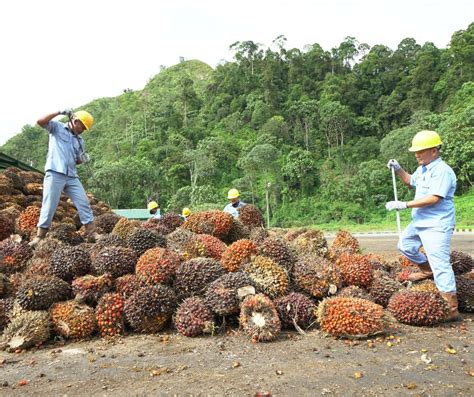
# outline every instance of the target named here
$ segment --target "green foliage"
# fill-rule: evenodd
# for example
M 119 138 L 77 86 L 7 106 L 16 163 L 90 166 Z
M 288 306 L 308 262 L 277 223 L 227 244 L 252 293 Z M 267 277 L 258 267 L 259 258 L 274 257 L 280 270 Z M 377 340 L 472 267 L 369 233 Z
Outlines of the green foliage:
M 443 141 L 442 155 L 458 176 L 458 195 L 472 191 L 474 151 L 474 71 L 473 67 L 474 23 L 466 29 L 455 32 L 448 47 L 440 50 L 431 42 L 420 45 L 412 38 L 404 38 L 395 50 L 381 44 L 370 47 L 349 36 L 333 49 L 325 50 L 315 42 L 302 49 L 286 49 L 286 37 L 278 36 L 268 48 L 252 41 L 239 41 L 229 46 L 234 53 L 234 61 L 221 63 L 214 69 L 199 60 L 186 61 L 162 70 L 140 91 L 125 90 L 119 97 L 97 99 L 82 107 L 94 115 L 96 122 L 92 131 L 83 135 L 92 160 L 90 164 L 80 167 L 80 176 L 87 189 L 116 208 L 143 207 L 148 199 L 159 200 L 161 207 L 176 212 L 187 206 L 197 209 L 223 208 L 228 188 L 235 187 L 241 191 L 243 200 L 265 209 L 268 201 L 272 224 L 282 226 L 379 222 L 384 223 L 394 218 L 384 210 L 384 203 L 393 197 L 391 175 L 385 164 L 394 157 L 411 173 L 416 167 L 415 157 L 407 150 L 415 133 L 423 128 L 439 131 Z M 48 134 L 37 126 L 25 126 L 20 133 L 8 141 L 1 150 L 40 169 L 45 163 Z M 408 200 L 414 194 L 398 183 L 398 196 Z

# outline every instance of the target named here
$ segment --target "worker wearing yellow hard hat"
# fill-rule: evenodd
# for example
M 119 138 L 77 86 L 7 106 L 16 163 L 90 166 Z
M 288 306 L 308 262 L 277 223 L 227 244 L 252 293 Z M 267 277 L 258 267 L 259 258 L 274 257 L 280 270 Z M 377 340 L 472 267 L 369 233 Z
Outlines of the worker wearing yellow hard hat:
M 78 211 L 81 222 L 85 227 L 86 237 L 96 240 L 100 237 L 95 230 L 93 214 L 89 200 L 78 177 L 76 166 L 89 161 L 89 156 L 85 150 L 85 144 L 81 134 L 92 127 L 94 121 L 92 115 L 86 111 L 81 110 L 74 113 L 70 108 L 48 114 L 38 120 L 38 125 L 46 129 L 49 133 L 49 141 L 48 152 L 45 167 L 45 175 L 43 187 L 43 199 L 36 237 L 29 243 L 31 247 L 36 246 L 46 235 L 49 229 L 63 191 L 70 197 Z M 55 119 L 59 115 L 68 117 L 66 124 Z
M 232 215 L 233 217 L 238 218 L 239 216 L 238 208 L 242 207 L 246 204 L 240 200 L 240 192 L 235 188 L 233 188 L 228 191 L 227 197 L 230 202 L 225 206 L 223 211 L 228 213 Z
M 161 215 L 159 206 L 157 202 L 155 201 L 151 201 L 147 204 L 147 208 L 149 212 L 152 216 L 150 217 L 153 219 L 161 219 Z
M 190 208 L 186 207 L 182 209 L 182 212 L 180 216 L 183 220 L 186 220 L 189 216 L 191 213 L 191 212 Z
M 419 272 L 412 273 L 409 277 L 410 281 L 418 281 L 429 278 L 433 278 L 440 293 L 447 302 L 450 310 L 446 320 L 454 321 L 459 319 L 458 305 L 454 273 L 450 261 L 450 243 L 455 224 L 455 210 L 453 200 L 457 180 L 454 171 L 440 158 L 440 150 L 442 143 L 440 136 L 435 131 L 423 130 L 414 135 L 411 146 L 408 150 L 414 152 L 419 166 L 414 173 L 410 174 L 401 167 L 397 160 L 393 159 L 388 162 L 387 166 L 396 172 L 405 185 L 416 188 L 414 200 L 405 202 L 401 201 L 391 201 L 386 204 L 387 210 L 401 210 L 412 207 L 412 221 L 403 232 L 399 241 L 398 248 L 402 254 L 419 267 Z M 419 251 L 422 245 L 426 254 Z
M 89 112 L 81 110 L 77 111 L 78 112 L 73 113 L 73 120 L 79 120 L 87 131 L 91 129 L 94 123 L 94 120 L 92 116 Z

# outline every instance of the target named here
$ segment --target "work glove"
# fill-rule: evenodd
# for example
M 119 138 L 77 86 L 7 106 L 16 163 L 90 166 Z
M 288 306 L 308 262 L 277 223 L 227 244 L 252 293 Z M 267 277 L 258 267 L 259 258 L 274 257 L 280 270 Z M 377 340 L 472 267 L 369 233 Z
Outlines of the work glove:
M 89 154 L 84 152 L 82 152 L 79 157 L 80 162 L 83 163 L 87 163 L 91 160 Z
M 67 108 L 63 110 L 60 110 L 59 113 L 60 115 L 64 115 L 70 117 L 72 117 L 73 113 L 73 110 L 71 108 Z
M 397 172 L 402 169 L 400 165 L 396 159 L 390 159 L 387 164 L 387 166 L 390 170 L 391 168 L 395 169 L 393 170 Z
M 407 209 L 407 204 L 406 202 L 398 201 L 390 201 L 385 204 L 385 208 L 389 211 L 398 210 L 402 210 Z

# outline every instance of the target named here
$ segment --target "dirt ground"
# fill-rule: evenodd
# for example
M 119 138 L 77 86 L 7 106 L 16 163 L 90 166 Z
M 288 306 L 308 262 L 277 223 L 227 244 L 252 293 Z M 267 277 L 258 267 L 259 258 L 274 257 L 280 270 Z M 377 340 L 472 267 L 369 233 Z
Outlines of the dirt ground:
M 415 327 L 399 325 L 385 336 L 361 341 L 336 340 L 326 336 L 318 330 L 312 330 L 303 335 L 293 332 L 283 332 L 275 342 L 254 344 L 234 326 L 228 326 L 225 333 L 213 337 L 187 338 L 171 331 L 158 335 L 133 335 L 109 341 L 97 338 L 84 342 L 52 342 L 41 348 L 17 354 L 0 352 L 0 395 L 10 396 L 23 395 L 110 395 L 205 396 L 209 395 L 242 396 L 268 395 L 281 396 L 474 396 L 473 314 L 465 314 L 462 322 L 431 327 Z M 370 251 L 392 256 L 396 254 L 393 248 L 396 237 L 371 238 L 358 236 L 362 246 Z M 473 235 L 454 239 L 453 248 L 473 253 Z

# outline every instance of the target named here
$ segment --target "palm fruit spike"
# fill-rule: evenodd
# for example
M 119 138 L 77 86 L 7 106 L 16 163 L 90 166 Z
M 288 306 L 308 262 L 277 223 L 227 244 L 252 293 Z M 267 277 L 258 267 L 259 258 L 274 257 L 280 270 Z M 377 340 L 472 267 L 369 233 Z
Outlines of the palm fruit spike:
M 96 275 L 110 273 L 115 278 L 134 272 L 135 266 L 137 262 L 137 255 L 131 248 L 118 246 L 104 247 L 96 256 L 92 264 L 92 269 Z
M 136 266 L 136 274 L 139 279 L 151 285 L 170 282 L 175 273 L 176 270 L 180 263 L 180 257 L 174 252 L 163 248 L 157 247 L 148 250 L 138 259 Z
M 52 304 L 69 298 L 71 292 L 71 288 L 69 284 L 55 276 L 32 276 L 21 285 L 16 294 L 16 300 L 21 307 L 26 310 L 48 310 Z
M 156 333 L 163 329 L 170 318 L 176 306 L 176 297 L 174 292 L 170 287 L 160 284 L 153 286 L 147 286 L 142 288 L 137 291 L 129 298 L 125 302 L 124 309 L 127 321 L 135 331 L 143 333 Z
M 309 230 L 296 236 L 291 243 L 296 252 L 300 254 L 310 253 L 325 257 L 328 251 L 328 244 L 323 232 L 319 230 Z
M 288 271 L 292 271 L 291 270 L 295 262 L 295 258 L 293 254 L 285 241 L 282 239 L 274 237 L 270 237 L 263 241 L 263 243 L 258 246 L 260 256 L 261 255 L 267 257 L 271 259 L 276 263 L 281 266 Z
M 293 292 L 280 298 L 276 299 L 274 303 L 278 312 L 283 327 L 290 328 L 301 328 L 306 329 L 312 324 L 315 318 L 314 316 L 314 312 L 316 305 L 310 298 L 300 293 Z
M 210 258 L 193 258 L 191 260 L 181 263 L 176 270 L 174 287 L 179 299 L 186 298 L 192 296 L 203 295 L 208 285 L 216 279 L 224 274 L 225 270 L 217 260 Z
M 235 242 L 228 246 L 224 252 L 221 258 L 221 264 L 227 271 L 234 272 L 241 270 L 245 264 L 250 262 L 252 256 L 257 254 L 257 247 L 255 243 L 250 240 L 243 239 Z
M 144 229 L 140 228 L 132 232 L 127 238 L 127 244 L 130 248 L 134 249 L 138 257 L 139 257 L 143 254 L 149 249 L 156 247 L 166 247 L 166 238 L 151 231 Z
M 215 325 L 212 313 L 204 303 L 202 299 L 194 296 L 186 299 L 181 303 L 176 312 L 174 322 L 176 328 L 183 336 L 194 337 L 206 333 L 213 333 Z
M 386 315 L 383 307 L 370 301 L 358 298 L 344 297 L 335 297 L 327 298 L 320 302 L 317 309 L 317 316 L 321 329 L 325 332 L 336 337 L 359 338 L 363 338 L 385 332 L 391 321 L 390 317 Z
M 101 296 L 113 288 L 113 279 L 111 274 L 107 273 L 99 276 L 88 275 L 74 279 L 71 284 L 74 296 L 81 295 L 83 300 L 88 304 L 95 305 Z
M 99 299 L 96 309 L 96 319 L 100 335 L 103 337 L 109 337 L 124 334 L 124 321 L 125 317 L 124 312 L 124 306 L 125 300 L 119 293 L 107 293 Z
M 358 242 L 356 238 L 351 235 L 348 231 L 343 230 L 339 230 L 336 235 L 335 239 L 334 239 L 328 252 L 328 256 L 330 260 L 335 261 L 342 253 L 346 252 L 352 254 L 356 254 L 360 252 L 360 247 Z
M 369 291 L 370 295 L 374 298 L 375 303 L 382 305 L 384 307 L 386 307 L 392 295 L 402 289 L 404 288 L 401 283 L 389 277 L 385 272 L 379 271 L 375 271 L 373 280 L 370 286 Z
M 354 285 L 362 287 L 369 287 L 374 277 L 374 270 L 368 259 L 363 255 L 358 254 L 342 253 L 336 261 L 336 265 L 340 271 L 343 281 L 346 286 L 350 285 Z
M 11 274 L 23 270 L 27 265 L 28 260 L 33 256 L 33 252 L 26 242 L 20 241 L 16 238 L 8 238 L 0 242 L 0 257 L 3 259 L 0 263 L 0 271 L 7 274 Z
M 50 312 L 51 319 L 55 332 L 62 337 L 72 339 L 83 339 L 91 336 L 96 329 L 96 323 L 94 309 L 76 300 L 68 300 L 70 301 L 56 303 L 51 307 Z
M 48 311 L 25 311 L 15 306 L 11 317 L 11 321 L 5 329 L 2 337 L 0 341 L 0 349 L 7 348 L 12 351 L 17 351 L 21 349 L 26 349 L 32 346 L 37 346 L 49 339 L 51 325 Z
M 335 294 L 342 286 L 342 279 L 339 269 L 330 261 L 322 257 L 312 254 L 307 254 L 309 255 L 301 256 L 300 258 L 293 267 L 292 274 L 294 284 L 301 290 L 316 298 L 322 298 L 330 294 Z
M 247 204 L 242 207 L 238 208 L 239 216 L 239 220 L 246 226 L 251 230 L 255 228 L 264 228 L 264 220 L 261 211 L 255 206 L 251 204 Z
M 61 247 L 53 253 L 50 259 L 50 267 L 53 274 L 66 281 L 70 281 L 74 278 L 82 276 L 89 272 L 91 265 L 91 261 L 89 253 L 82 247 L 78 246 L 64 246 Z
M 450 255 L 450 260 L 453 270 L 456 275 L 467 273 L 471 271 L 474 267 L 474 261 L 472 257 L 468 254 L 461 251 L 457 251 L 453 250 Z
M 226 316 L 239 313 L 240 301 L 238 294 L 239 289 L 246 287 L 253 286 L 253 282 L 247 274 L 242 271 L 239 272 L 227 273 L 212 282 L 208 287 L 205 294 L 205 302 L 215 314 L 222 316 Z
M 430 326 L 442 321 L 446 318 L 449 309 L 445 300 L 437 293 L 414 291 L 410 290 L 406 290 L 395 294 L 391 297 L 387 308 L 399 322 L 410 325 L 423 326 Z
M 256 295 L 248 295 L 244 300 L 241 306 L 241 310 L 239 320 L 244 332 L 251 337 L 252 342 L 262 342 L 274 340 L 278 335 L 281 329 L 281 323 L 274 305 L 268 297 L 262 294 L 258 294 Z
M 265 294 L 273 299 L 284 295 L 288 289 L 289 285 L 289 278 L 287 273 L 284 269 L 269 258 L 258 256 L 253 257 L 251 262 L 244 267 L 244 271 L 252 280 L 257 290 Z

